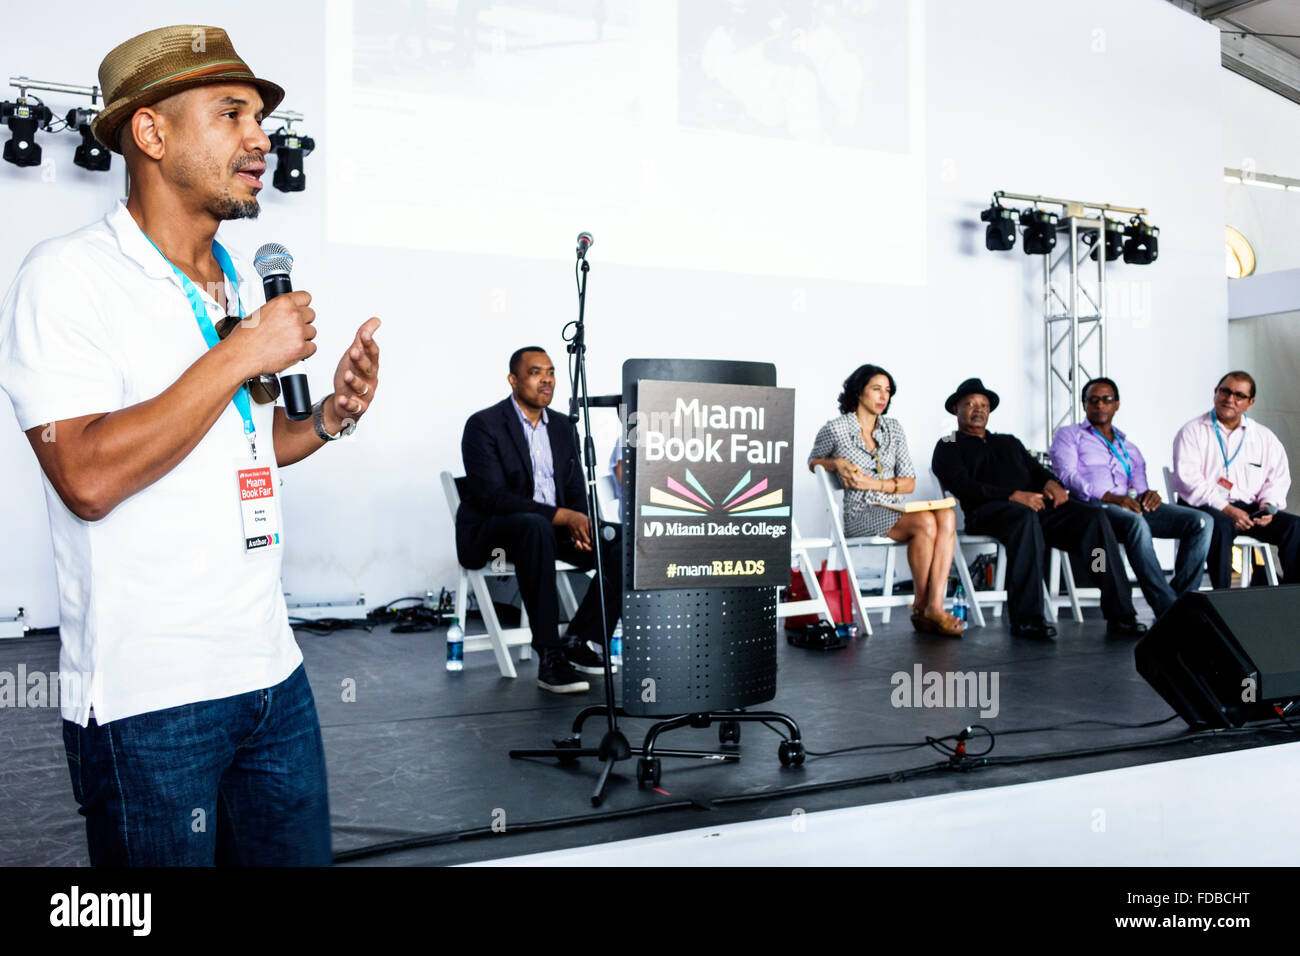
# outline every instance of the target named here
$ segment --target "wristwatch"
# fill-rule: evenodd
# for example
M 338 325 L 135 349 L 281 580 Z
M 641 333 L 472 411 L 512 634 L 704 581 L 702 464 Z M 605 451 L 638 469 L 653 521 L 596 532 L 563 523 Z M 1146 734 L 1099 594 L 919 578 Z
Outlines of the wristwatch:
M 350 435 L 357 425 L 353 422 L 341 429 L 339 433 L 335 435 L 328 434 L 324 427 L 323 416 L 323 408 L 325 401 L 330 400 L 335 396 L 331 395 L 317 402 L 313 407 L 312 415 L 315 432 L 321 439 L 327 442 L 337 440 L 345 435 Z

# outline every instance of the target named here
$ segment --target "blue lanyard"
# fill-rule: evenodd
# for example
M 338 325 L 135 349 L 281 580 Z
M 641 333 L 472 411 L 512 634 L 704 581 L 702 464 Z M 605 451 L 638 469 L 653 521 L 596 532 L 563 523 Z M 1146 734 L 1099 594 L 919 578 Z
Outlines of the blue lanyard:
M 1228 457 L 1224 440 L 1219 428 L 1215 414 L 1213 410 L 1209 413 L 1224 462 L 1225 476 L 1231 464 L 1240 453 L 1245 442 L 1245 435 L 1243 431 L 1242 438 L 1237 450 L 1233 454 L 1231 458 Z M 1242 422 L 1244 425 L 1245 415 L 1242 415 Z
M 197 289 L 188 277 L 165 256 L 148 235 L 145 236 L 173 270 L 180 281 L 191 306 L 200 330 L 209 348 L 216 346 L 220 339 L 209 317 L 207 309 Z M 247 386 L 242 384 L 232 399 L 243 421 L 245 436 L 249 443 L 252 456 L 256 460 L 256 433 L 251 411 L 251 404 Z M 240 319 L 245 318 L 238 292 L 238 278 L 231 259 L 222 246 L 214 240 L 212 246 L 213 253 L 225 277 L 235 291 L 237 312 Z
M 1131 460 L 1122 437 L 1116 432 L 1116 437 L 1119 444 L 1118 448 L 1094 428 L 1091 432 L 1106 444 L 1112 454 L 1123 465 L 1130 487 L 1132 482 L 1132 469 Z

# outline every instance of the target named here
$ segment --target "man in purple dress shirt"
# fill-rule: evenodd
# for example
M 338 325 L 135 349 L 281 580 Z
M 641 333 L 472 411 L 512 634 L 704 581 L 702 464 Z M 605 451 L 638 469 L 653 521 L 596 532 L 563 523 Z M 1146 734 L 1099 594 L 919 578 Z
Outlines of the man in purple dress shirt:
M 1232 541 L 1237 534 L 1245 534 L 1279 547 L 1284 583 L 1300 583 L 1300 517 L 1283 511 L 1291 481 L 1286 451 L 1274 433 L 1259 422 L 1247 419 L 1246 412 L 1255 404 L 1256 386 L 1254 378 L 1244 371 L 1227 372 L 1215 388 L 1213 409 L 1194 418 L 1181 428 L 1175 438 L 1173 452 L 1176 490 L 1181 501 L 1211 516 L 1213 533 L 1207 561 L 1214 588 L 1230 587 Z
M 1194 508 L 1163 503 L 1158 492 L 1149 487 L 1144 458 L 1123 432 L 1113 426 L 1113 419 L 1120 406 L 1118 388 L 1111 379 L 1102 377 L 1087 382 L 1082 393 L 1087 423 L 1060 427 L 1050 450 L 1056 475 L 1077 500 L 1097 502 L 1105 511 L 1118 538 L 1122 542 L 1143 593 L 1156 615 L 1161 616 L 1181 594 L 1198 587 L 1211 540 L 1212 522 Z M 1153 548 L 1152 537 L 1175 538 L 1179 540 L 1172 583 L 1167 581 Z

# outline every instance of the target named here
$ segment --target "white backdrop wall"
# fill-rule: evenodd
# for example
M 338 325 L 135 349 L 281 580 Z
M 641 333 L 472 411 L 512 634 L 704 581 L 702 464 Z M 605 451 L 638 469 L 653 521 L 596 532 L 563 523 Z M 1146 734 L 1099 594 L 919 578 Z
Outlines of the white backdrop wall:
M 1290 462 L 1300 462 L 1300 392 L 1295 387 L 1300 367 L 1300 277 L 1300 192 L 1276 190 L 1241 184 L 1225 184 L 1226 223 L 1239 229 L 1252 244 L 1257 257 L 1256 275 L 1228 282 L 1237 318 L 1229 328 L 1229 366 L 1249 370 L 1257 380 L 1259 397 L 1251 413 L 1275 432 L 1286 447 Z M 1300 179 L 1300 106 L 1225 69 L 1222 74 L 1224 89 L 1224 166 Z M 1289 497 L 1289 510 L 1294 510 L 1297 497 L 1294 490 Z
M 1300 106 L 1226 69 L 1219 75 L 1223 88 L 1223 132 L 1224 166 L 1228 168 L 1300 179 Z M 1242 232 L 1255 249 L 1257 275 L 1300 268 L 1300 192 L 1239 184 L 1225 184 L 1225 222 Z
M 798 168 L 766 182 L 747 227 L 756 262 L 795 225 L 810 241 L 846 233 L 845 210 L 908 208 L 921 226 L 896 229 L 915 265 L 874 282 L 780 274 L 640 265 L 579 214 L 555 224 L 553 257 L 395 248 L 374 234 L 330 241 L 329 218 L 366 205 L 369 194 L 326 195 L 332 162 L 391 178 L 402 169 L 422 201 L 445 195 L 453 211 L 460 184 L 431 176 L 432 157 L 410 150 L 402 124 L 364 122 L 364 107 L 338 127 L 340 79 L 325 53 L 331 18 L 382 15 L 311 3 L 124 3 L 102 8 L 51 0 L 40 11 L 50 23 L 76 24 L 55 42 L 34 45 L 11 31 L 0 32 L 0 72 L 89 84 L 103 52 L 123 38 L 167 22 L 220 23 L 253 67 L 288 88 L 286 107 L 302 111 L 319 148 L 307 161 L 308 191 L 288 196 L 266 189 L 261 219 L 222 227 L 229 241 L 248 252 L 267 239 L 283 242 L 297 254 L 295 285 L 315 295 L 320 351 L 312 370 L 313 394 L 324 394 L 334 362 L 361 321 L 373 314 L 383 318 L 381 384 L 374 407 L 354 436 L 285 471 L 286 591 L 317 596 L 363 591 L 375 603 L 455 581 L 451 526 L 436 476 L 442 468 L 460 471 L 459 440 L 465 415 L 506 395 L 505 359 L 516 345 L 540 343 L 561 363 L 560 326 L 574 315 L 571 237 L 584 228 L 597 232 L 588 308 L 592 388 L 597 393 L 616 391 L 624 357 L 666 355 L 774 361 L 782 384 L 797 388 L 797 458 L 804 459 L 819 425 L 834 413 L 839 382 L 860 361 L 889 367 L 900 385 L 895 407 L 922 472 L 918 493 L 937 491 L 927 467 L 933 442 L 954 425 L 941 403 L 959 380 L 977 374 L 1003 395 L 992 425 L 1043 447 L 1040 259 L 984 251 L 978 214 L 996 188 L 1148 207 L 1161 231 L 1161 259 L 1151 268 L 1115 266 L 1109 370 L 1124 390 L 1122 421 L 1156 466 L 1167 460 L 1173 430 L 1205 404 L 1206 384 L 1225 363 L 1226 333 L 1222 251 L 1222 86 L 1217 31 L 1161 0 L 1103 0 L 1085 5 L 1055 0 L 918 0 L 908 13 L 910 92 L 922 111 L 896 151 L 915 158 L 910 174 L 833 180 L 844 201 L 806 203 L 791 224 L 789 192 L 826 196 L 826 182 L 801 186 Z M 23 604 L 36 627 L 57 623 L 57 597 L 38 469 L 8 407 L 0 408 L 0 609 Z M 73 136 L 45 137 L 54 176 L 0 164 L 0 273 L 7 285 L 30 245 L 100 216 L 120 193 L 121 175 L 89 174 L 71 165 Z M 575 126 L 561 125 L 522 147 L 514 161 L 526 171 L 541 154 L 565 149 Z M 810 531 L 825 521 L 809 474 L 797 471 L 795 517 Z M 432 124 L 442 151 L 464 149 L 461 130 L 436 125 L 437 115 L 412 113 L 411 124 Z M 582 4 L 538 1 L 493 5 L 493 15 Z M 642 208 L 647 232 L 673 234 L 675 222 L 655 221 L 652 201 Z M 537 227 L 502 216 L 492 227 L 503 237 Z M 598 424 L 604 456 L 617 425 L 610 415 Z M 847 222 L 852 230 L 890 230 L 887 219 Z M 729 245 L 726 257 L 701 254 L 701 261 L 746 258 Z M 766 208 L 780 208 L 783 220 L 764 221 Z M 50 94 L 47 102 L 65 109 L 72 101 Z M 708 230 L 688 240 L 707 247 Z

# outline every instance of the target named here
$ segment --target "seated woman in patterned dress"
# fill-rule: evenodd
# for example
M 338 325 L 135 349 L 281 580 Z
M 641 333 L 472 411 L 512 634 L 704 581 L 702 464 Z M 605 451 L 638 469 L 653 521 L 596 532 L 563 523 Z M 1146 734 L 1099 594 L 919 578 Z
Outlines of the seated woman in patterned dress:
M 903 429 L 897 420 L 886 415 L 896 389 L 894 379 L 885 369 L 867 363 L 854 371 L 845 381 L 839 400 L 841 415 L 828 421 L 819 431 L 809 458 L 810 471 L 819 464 L 838 478 L 844 490 L 843 515 L 846 536 L 884 536 L 908 543 L 907 554 L 914 585 L 912 623 L 916 631 L 960 635 L 963 624 L 943 608 L 955 545 L 955 515 L 952 509 L 904 514 L 883 506 L 885 502 L 898 503 L 915 489 L 915 476 Z

